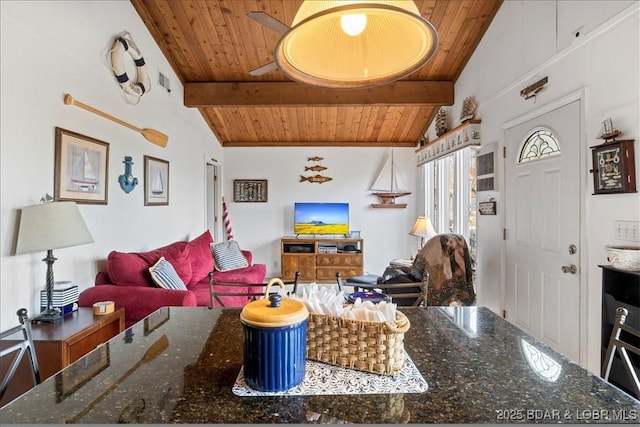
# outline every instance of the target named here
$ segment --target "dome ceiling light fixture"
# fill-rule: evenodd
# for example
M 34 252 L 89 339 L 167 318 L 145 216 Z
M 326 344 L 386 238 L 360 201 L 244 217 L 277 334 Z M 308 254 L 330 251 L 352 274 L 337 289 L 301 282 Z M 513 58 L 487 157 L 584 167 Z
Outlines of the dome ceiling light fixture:
M 361 88 L 377 86 L 393 82 L 414 72 L 426 64 L 436 51 L 438 41 L 437 32 L 430 22 L 421 17 L 413 0 L 383 0 L 379 1 L 365 0 L 305 0 L 299 9 L 290 28 L 264 12 L 249 12 L 249 17 L 282 35 L 275 49 L 275 61 L 249 73 L 253 75 L 260 75 L 277 68 L 294 81 L 326 88 Z

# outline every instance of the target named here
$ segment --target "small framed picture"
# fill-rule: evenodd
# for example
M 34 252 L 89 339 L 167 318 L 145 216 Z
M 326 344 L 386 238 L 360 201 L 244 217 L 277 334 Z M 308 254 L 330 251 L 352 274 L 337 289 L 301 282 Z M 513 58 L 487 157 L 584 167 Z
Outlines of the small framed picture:
M 234 202 L 267 202 L 267 180 L 262 179 L 260 180 L 252 180 L 236 179 L 234 182 Z
M 169 162 L 161 159 L 144 155 L 144 205 L 148 206 L 169 205 Z
M 109 144 L 105 142 L 71 131 L 56 127 L 55 132 L 54 175 L 54 201 L 73 201 L 79 204 L 108 204 L 108 178 Z

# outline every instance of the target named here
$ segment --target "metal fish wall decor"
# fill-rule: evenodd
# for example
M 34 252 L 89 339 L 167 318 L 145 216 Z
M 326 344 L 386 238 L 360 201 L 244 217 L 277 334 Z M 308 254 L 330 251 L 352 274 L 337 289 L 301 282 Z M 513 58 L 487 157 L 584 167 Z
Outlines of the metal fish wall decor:
M 300 175 L 300 182 L 320 183 L 319 184 L 332 180 L 332 178 L 321 175 L 321 173 L 328 168 L 317 163 L 311 166 L 305 166 L 304 171 L 310 171 L 317 172 L 317 174 L 309 176 Z M 318 156 L 314 156 L 312 157 L 308 157 L 307 160 L 314 163 L 323 160 L 323 158 Z
M 319 175 L 305 177 L 301 175 L 300 178 L 300 182 L 304 182 L 305 181 L 313 183 L 318 183 L 320 184 L 332 180 L 332 178 L 323 176 L 318 174 Z
M 309 171 L 320 172 L 327 169 L 326 167 L 318 165 L 316 165 L 309 167 L 310 166 L 305 166 L 305 171 Z

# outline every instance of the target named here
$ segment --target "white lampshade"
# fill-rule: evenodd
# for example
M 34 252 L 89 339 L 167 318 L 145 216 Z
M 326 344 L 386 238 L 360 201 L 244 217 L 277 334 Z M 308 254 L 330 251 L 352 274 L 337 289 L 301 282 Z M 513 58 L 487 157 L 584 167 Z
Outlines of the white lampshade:
M 275 51 L 275 60 L 280 70 L 291 79 L 311 85 L 333 88 L 352 88 L 376 86 L 394 81 L 410 74 L 426 64 L 437 48 L 437 32 L 431 24 L 421 16 L 413 0 L 385 0 L 381 1 L 361 0 L 305 0 L 292 22 L 292 28 L 280 40 Z
M 414 236 L 421 237 L 424 241 L 428 240 L 437 235 L 437 234 L 429 218 L 425 216 L 418 216 L 409 234 Z
M 93 239 L 83 219 L 77 206 L 74 202 L 53 202 L 34 205 L 23 208 L 21 215 L 16 248 L 16 254 L 32 253 L 92 243 Z

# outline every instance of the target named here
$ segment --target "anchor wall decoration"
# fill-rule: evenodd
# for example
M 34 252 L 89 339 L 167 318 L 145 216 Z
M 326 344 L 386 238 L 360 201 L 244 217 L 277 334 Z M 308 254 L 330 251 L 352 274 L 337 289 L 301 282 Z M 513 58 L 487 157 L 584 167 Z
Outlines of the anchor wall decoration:
M 125 164 L 125 173 L 119 176 L 118 180 L 122 189 L 126 193 L 130 193 L 135 187 L 138 183 L 138 178 L 133 177 L 132 170 L 133 161 L 131 156 L 125 156 L 123 163 Z

